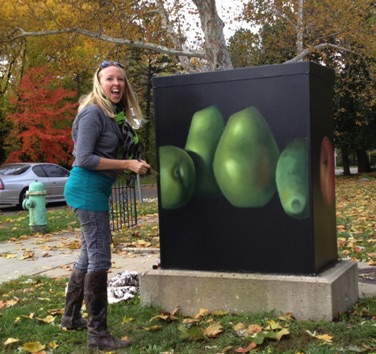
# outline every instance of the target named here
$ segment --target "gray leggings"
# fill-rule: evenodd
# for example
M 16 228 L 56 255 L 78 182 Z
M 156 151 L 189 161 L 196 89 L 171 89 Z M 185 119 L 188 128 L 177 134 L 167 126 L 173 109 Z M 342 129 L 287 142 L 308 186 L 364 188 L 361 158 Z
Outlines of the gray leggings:
M 81 228 L 81 253 L 75 267 L 83 271 L 90 272 L 101 270 L 109 270 L 111 266 L 111 244 L 112 240 L 111 235 L 109 213 L 108 211 L 103 212 L 99 211 L 89 211 L 78 209 L 74 209 L 74 212 L 79 220 Z

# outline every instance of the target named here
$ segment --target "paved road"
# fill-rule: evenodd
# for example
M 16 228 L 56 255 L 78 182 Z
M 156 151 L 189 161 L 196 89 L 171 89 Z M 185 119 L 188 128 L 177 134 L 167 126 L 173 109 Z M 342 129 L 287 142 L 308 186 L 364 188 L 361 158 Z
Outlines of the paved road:
M 344 174 L 343 173 L 343 168 L 336 168 L 335 170 L 335 174 L 338 175 Z M 358 172 L 358 168 L 356 167 L 350 167 L 350 173 L 355 174 Z
M 136 190 L 136 196 L 137 200 L 141 201 L 156 200 L 158 196 L 158 194 L 156 186 L 152 185 L 146 185 L 148 186 L 143 186 L 141 191 L 139 191 L 137 187 Z M 9 205 L 0 205 L 0 216 L 2 214 L 1 213 L 6 214 L 19 212 L 21 210 L 15 206 Z M 66 206 L 66 203 L 52 203 L 47 205 L 47 209 L 53 208 L 57 208 L 61 207 Z

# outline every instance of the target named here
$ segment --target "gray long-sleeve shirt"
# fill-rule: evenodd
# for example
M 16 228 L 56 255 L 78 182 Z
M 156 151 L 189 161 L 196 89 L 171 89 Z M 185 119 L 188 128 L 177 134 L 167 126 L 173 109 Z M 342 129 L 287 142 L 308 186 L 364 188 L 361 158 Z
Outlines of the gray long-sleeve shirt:
M 101 108 L 93 104 L 86 107 L 80 111 L 73 122 L 72 131 L 72 138 L 74 142 L 74 149 L 73 154 L 75 158 L 73 165 L 85 168 L 89 170 L 94 170 L 98 165 L 101 157 L 112 159 L 116 159 L 118 155 L 118 151 L 121 145 L 122 139 L 122 134 L 120 129 L 115 120 L 105 115 Z M 98 171 L 114 179 L 117 177 L 117 170 L 105 170 Z

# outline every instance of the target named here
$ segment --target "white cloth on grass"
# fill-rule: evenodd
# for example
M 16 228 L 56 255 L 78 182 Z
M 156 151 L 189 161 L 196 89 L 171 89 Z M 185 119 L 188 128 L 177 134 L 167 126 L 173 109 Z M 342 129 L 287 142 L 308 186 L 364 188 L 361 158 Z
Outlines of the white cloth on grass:
M 108 303 L 116 303 L 120 301 L 125 301 L 134 297 L 139 291 L 139 280 L 138 273 L 133 271 L 125 271 L 118 273 L 108 281 L 107 287 L 108 297 Z

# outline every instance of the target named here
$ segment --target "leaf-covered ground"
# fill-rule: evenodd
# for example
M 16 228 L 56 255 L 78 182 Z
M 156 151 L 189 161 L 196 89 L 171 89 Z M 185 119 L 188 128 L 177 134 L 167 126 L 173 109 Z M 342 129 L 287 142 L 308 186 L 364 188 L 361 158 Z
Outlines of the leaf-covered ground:
M 113 239 L 115 246 L 115 250 L 119 245 L 122 248 L 159 248 L 159 231 L 158 208 L 157 201 L 150 202 L 138 203 L 137 206 L 138 222 L 137 226 L 130 228 L 126 228 L 113 232 Z
M 109 306 L 108 323 L 112 333 L 119 337 L 129 337 L 133 342 L 131 347 L 111 353 L 146 354 L 208 354 L 261 353 L 319 354 L 330 353 L 376 353 L 376 298 L 364 299 L 334 322 L 316 321 L 296 321 L 291 313 L 277 316 L 270 312 L 265 313 L 236 315 L 222 311 L 211 312 L 203 308 L 195 316 L 185 316 L 180 313 L 178 307 L 170 313 L 155 307 L 141 306 L 139 296 L 127 301 L 122 301 Z M 67 331 L 59 326 L 63 310 L 66 279 L 55 279 L 43 277 L 22 277 L 16 280 L 0 285 L 0 353 L 77 354 L 88 353 L 86 346 L 86 331 Z
M 336 199 L 337 229 L 339 256 L 342 258 L 349 258 L 359 261 L 366 262 L 370 265 L 376 265 L 376 173 L 371 174 L 355 175 L 350 177 L 340 176 L 336 177 Z

